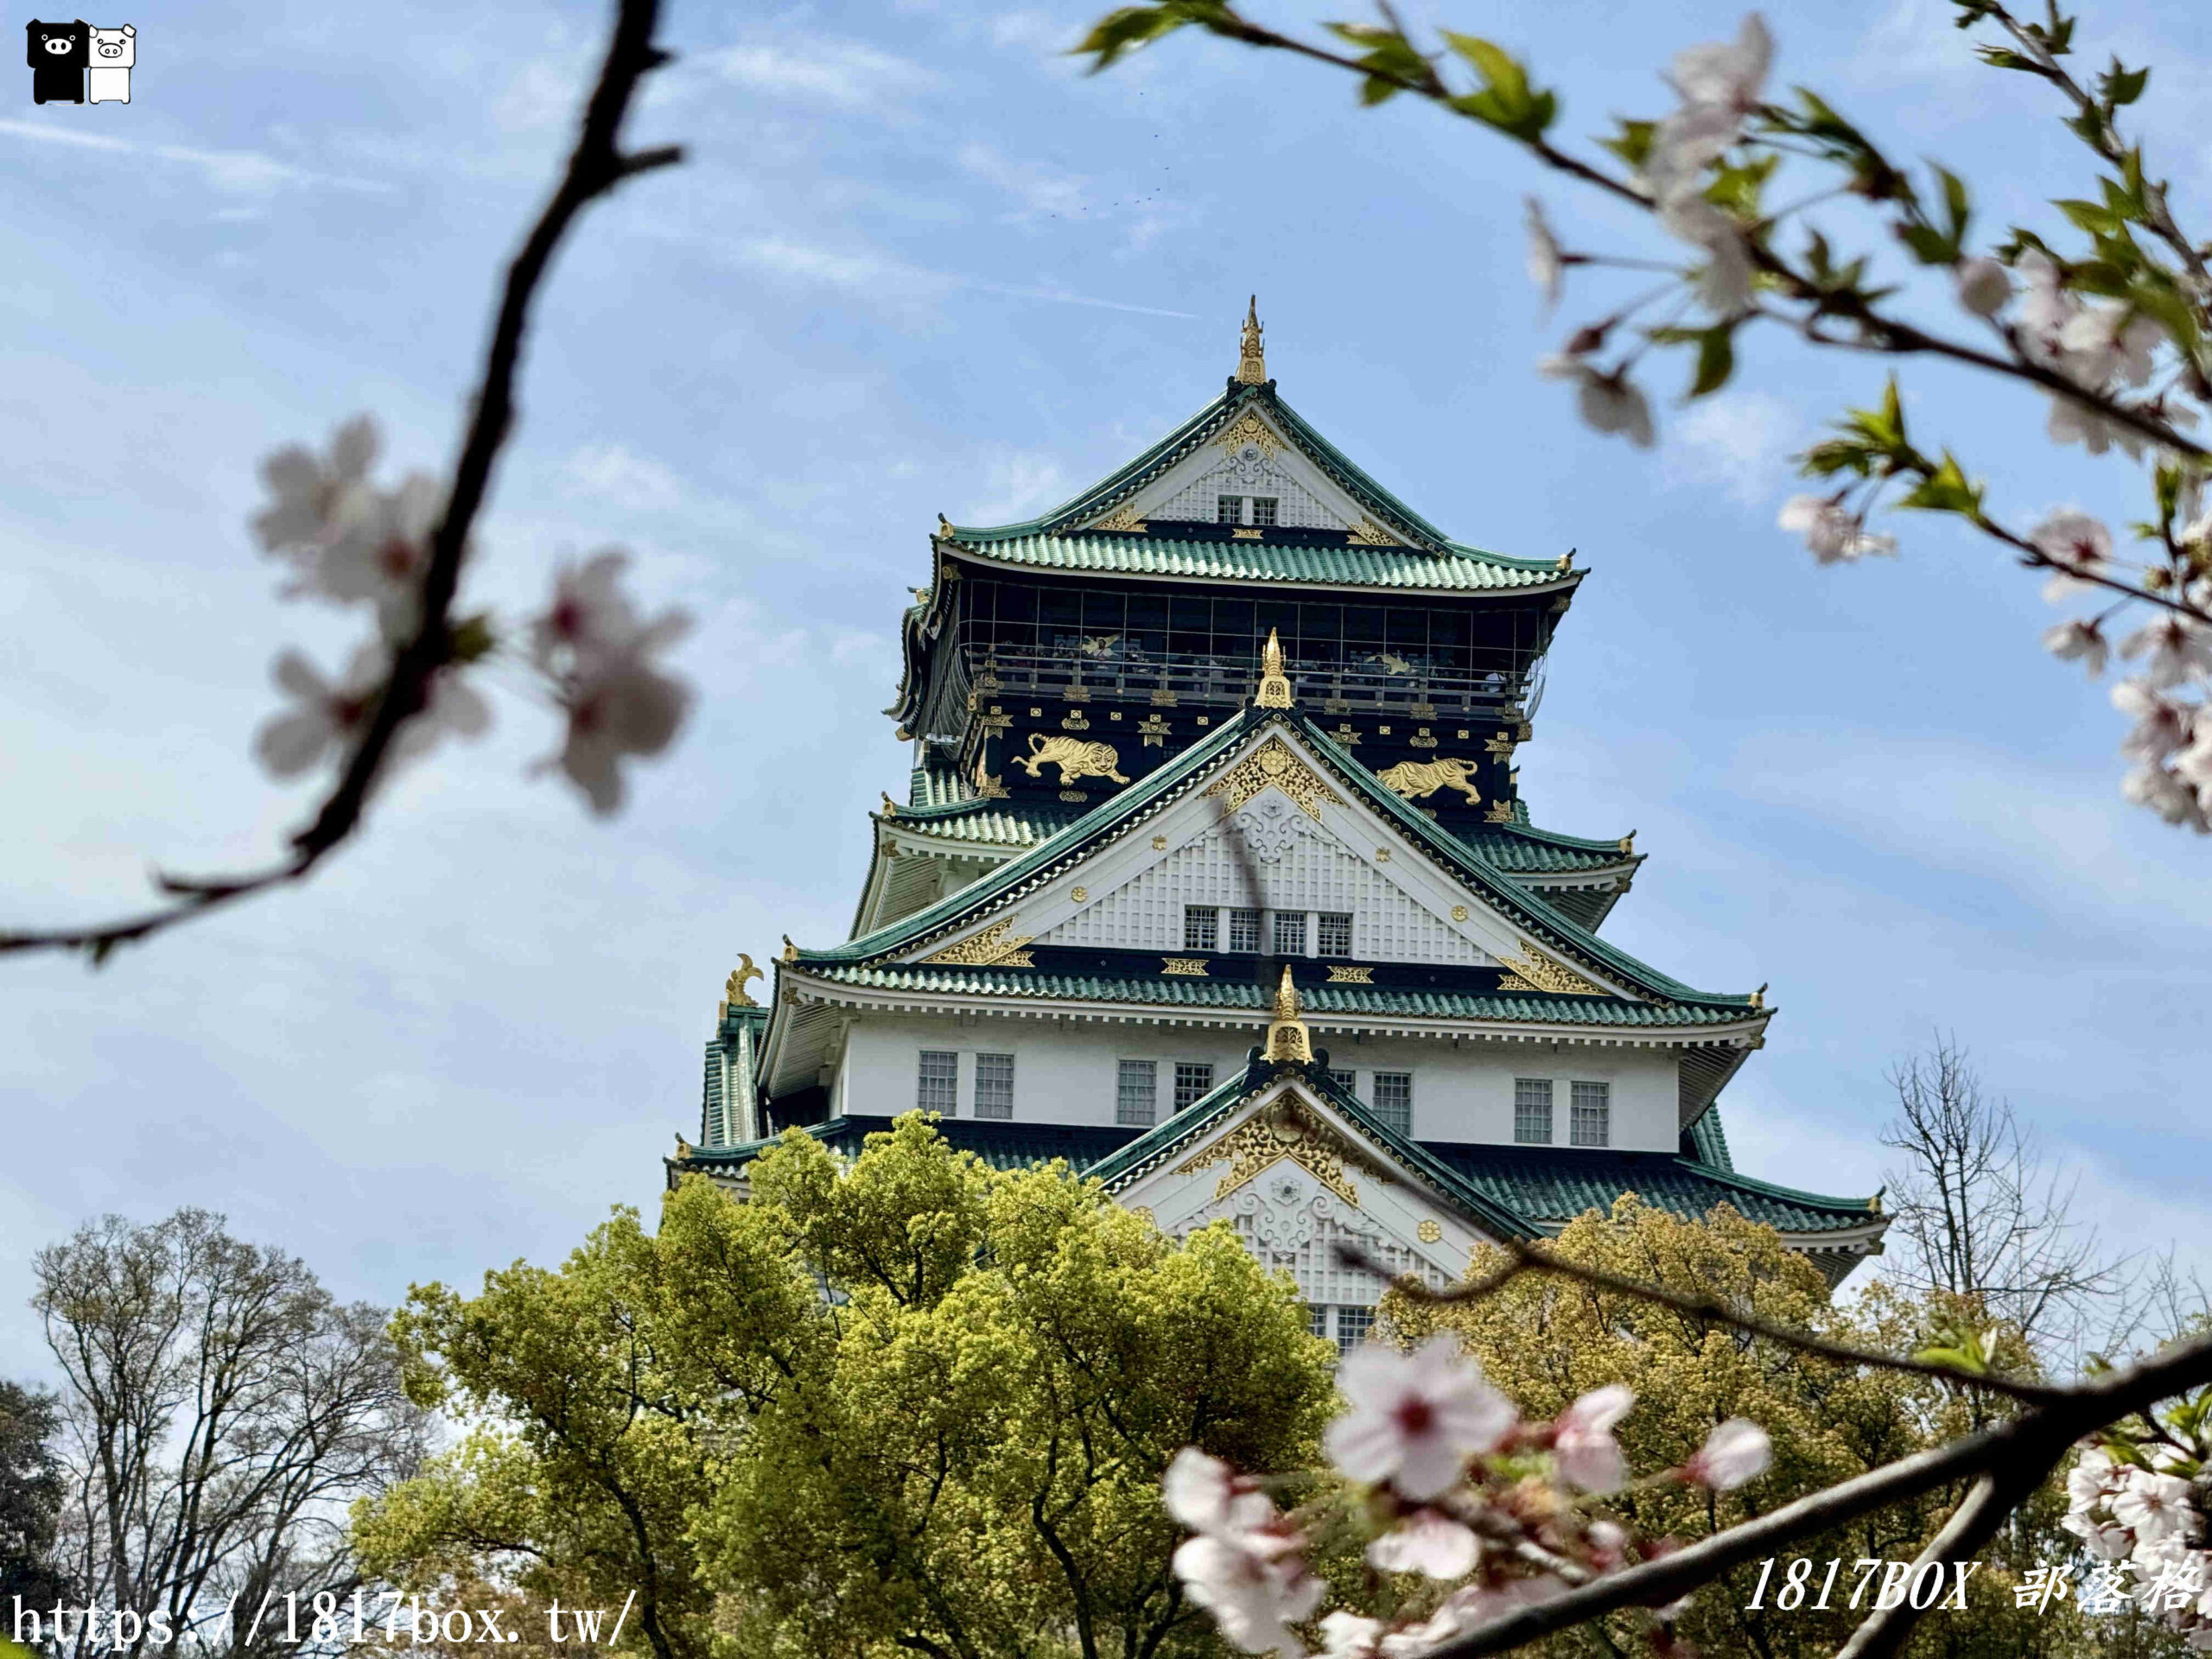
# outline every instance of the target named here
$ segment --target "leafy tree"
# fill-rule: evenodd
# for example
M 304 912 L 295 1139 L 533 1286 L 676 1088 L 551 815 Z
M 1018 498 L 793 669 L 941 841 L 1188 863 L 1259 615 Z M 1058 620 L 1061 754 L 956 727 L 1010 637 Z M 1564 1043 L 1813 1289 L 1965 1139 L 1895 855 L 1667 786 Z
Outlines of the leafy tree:
M 0 1379 L 0 1607 L 10 1606 L 15 1597 L 29 1606 L 50 1606 L 67 1597 L 67 1584 L 52 1560 L 63 1488 L 60 1466 L 52 1445 L 60 1427 L 55 1397 Z
M 1179 1535 L 1159 1500 L 1166 1465 L 1190 1443 L 1251 1468 L 1311 1465 L 1332 1397 L 1329 1346 L 1311 1336 L 1293 1287 L 1263 1274 L 1226 1227 L 1175 1243 L 1059 1166 L 1003 1173 L 949 1147 L 918 1113 L 870 1140 L 849 1170 L 796 1130 L 750 1167 L 748 1203 L 695 1179 L 665 1199 L 658 1235 L 620 1211 L 556 1272 L 517 1264 L 468 1299 L 438 1285 L 416 1290 L 397 1324 L 417 1399 L 457 1407 L 476 1420 L 464 1446 L 356 1516 L 365 1557 L 404 1585 L 471 1593 L 487 1585 L 535 1600 L 618 1605 L 635 1588 L 639 1631 L 660 1659 L 682 1659 L 713 1646 L 746 1656 L 919 1654 L 969 1659 L 1138 1659 L 1223 1650 L 1169 1567 Z
M 1743 1417 L 1766 1427 L 1775 1461 L 1764 1478 L 1730 1493 L 1668 1481 L 1636 1484 L 1612 1502 L 1616 1514 L 1642 1536 L 1696 1539 L 1986 1425 L 2009 1408 L 1937 1378 L 1845 1364 L 1766 1340 L 1721 1320 L 1579 1281 L 1526 1274 L 1481 1299 L 1436 1306 L 1392 1293 L 1383 1306 L 1396 1332 L 1412 1341 L 1449 1330 L 1528 1417 L 1554 1417 L 1580 1395 L 1616 1382 L 1633 1387 L 1637 1403 L 1613 1431 L 1632 1469 L 1681 1466 L 1722 1421 Z M 1678 1218 L 1629 1198 L 1569 1224 L 1548 1250 L 1573 1263 L 1677 1292 L 1715 1298 L 1732 1311 L 1880 1353 L 1911 1351 L 1932 1328 L 1992 1329 L 1986 1312 L 1971 1300 L 1871 1284 L 1847 1305 L 1832 1303 L 1821 1276 L 1768 1229 L 1721 1206 L 1701 1222 Z M 1777 1562 L 1758 1611 L 1750 1610 L 1760 1569 L 1738 1567 L 1700 1592 L 1678 1628 L 1699 1651 L 1789 1659 L 1834 1654 L 1866 1615 L 1873 1591 L 1850 1607 L 1859 1558 L 1911 1560 L 1964 1494 L 1964 1482 L 1869 1514 L 1791 1551 L 1818 1564 L 1802 1606 L 1776 1607 L 1788 1560 Z M 2010 1589 L 2026 1568 L 2071 1560 L 2076 1541 L 2058 1529 L 2065 1497 L 2054 1479 L 2025 1503 L 1969 1583 L 1969 1617 L 1922 1620 L 1906 1652 L 1932 1659 L 1993 1659 L 2088 1653 L 2071 1603 L 2016 1609 Z M 2015 1327 L 2000 1326 L 1988 1363 L 2013 1376 L 2033 1375 L 2033 1360 Z M 1592 1651 L 1585 1633 L 1573 1631 L 1533 1651 L 1580 1656 Z M 1842 1562 L 1826 1611 L 1814 1608 L 1829 1559 Z M 1505 1265 L 1494 1251 L 1470 1267 L 1473 1280 Z M 1631 1650 L 1630 1625 L 1613 1632 Z

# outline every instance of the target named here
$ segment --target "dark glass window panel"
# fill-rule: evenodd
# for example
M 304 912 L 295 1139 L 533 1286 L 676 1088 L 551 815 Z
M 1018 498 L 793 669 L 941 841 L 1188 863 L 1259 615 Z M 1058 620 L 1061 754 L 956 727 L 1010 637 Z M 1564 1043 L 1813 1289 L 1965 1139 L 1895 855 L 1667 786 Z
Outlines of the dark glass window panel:
M 1132 594 L 1128 600 L 1127 626 L 1133 632 L 1163 631 L 1167 627 L 1168 605 L 1165 595 L 1149 594 Z
M 1039 620 L 1047 629 L 1068 631 L 1081 626 L 1081 597 L 1077 593 L 1059 589 L 1046 589 L 1039 594 Z
M 1263 642 L 1271 629 L 1276 631 L 1286 651 L 1295 656 L 1298 639 L 1298 607 L 1294 602 L 1262 601 L 1255 606 L 1253 634 L 1255 640 Z
M 1344 608 L 1344 637 L 1348 643 L 1379 644 L 1383 639 L 1383 613 L 1379 607 L 1348 606 Z
M 1093 592 L 1084 594 L 1083 601 L 1083 620 L 1086 632 L 1094 635 L 1104 633 L 1119 634 L 1124 631 L 1126 601 L 1122 594 Z
M 1027 585 L 998 584 L 996 618 L 1001 622 L 1033 622 L 1036 617 L 1038 595 L 1037 590 Z
M 1228 656 L 1256 656 L 1257 647 L 1253 622 L 1253 607 L 1250 601 L 1224 599 L 1215 601 L 1212 625 L 1216 652 Z
M 1427 643 L 1427 615 L 1421 610 L 1394 607 L 1388 613 L 1388 642 L 1402 654 L 1411 652 L 1425 652 Z

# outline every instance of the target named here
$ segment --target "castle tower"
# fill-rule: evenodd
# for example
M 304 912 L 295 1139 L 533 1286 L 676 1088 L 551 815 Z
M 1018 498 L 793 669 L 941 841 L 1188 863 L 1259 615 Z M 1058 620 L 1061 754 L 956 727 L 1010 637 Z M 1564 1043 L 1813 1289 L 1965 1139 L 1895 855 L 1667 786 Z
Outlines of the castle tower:
M 727 1002 L 710 1049 L 702 1141 L 668 1161 L 743 1190 L 745 1166 L 772 1132 L 799 1125 L 842 1152 L 917 1106 L 940 1113 L 942 1133 L 1000 1164 L 1065 1156 L 1173 1234 L 1226 1216 L 1262 1256 L 1295 1273 L 1322 1330 L 1349 1344 L 1366 1330 L 1382 1282 L 1337 1263 L 1334 1243 L 1444 1283 L 1484 1238 L 1541 1236 L 1625 1191 L 1684 1215 L 1726 1204 L 1777 1227 L 1835 1282 L 1880 1241 L 1879 1199 L 1826 1198 L 1736 1173 L 1714 1102 L 1774 1017 L 1761 995 L 1696 991 L 1596 936 L 1643 861 L 1630 836 L 1572 836 L 1531 823 L 1513 759 L 1533 737 L 1547 651 L 1586 573 L 1561 556 L 1512 558 L 1453 540 L 1364 473 L 1277 395 L 1254 304 L 1224 391 L 1146 453 L 1052 512 L 1014 525 L 937 525 L 929 583 L 903 621 L 904 674 L 891 714 L 913 757 L 904 802 L 885 800 L 849 940 L 783 951 L 767 1009 Z

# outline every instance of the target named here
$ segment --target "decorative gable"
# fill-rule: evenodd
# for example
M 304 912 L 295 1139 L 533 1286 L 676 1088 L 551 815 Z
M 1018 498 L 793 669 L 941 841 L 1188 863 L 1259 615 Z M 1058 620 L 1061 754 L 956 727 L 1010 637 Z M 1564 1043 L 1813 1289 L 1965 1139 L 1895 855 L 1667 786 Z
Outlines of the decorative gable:
M 1153 521 L 1217 523 L 1221 498 L 1273 501 L 1274 526 L 1345 533 L 1363 545 L 1397 545 L 1396 542 L 1255 407 L 1248 407 L 1215 437 L 1086 527 L 1133 531 Z M 1237 522 L 1257 531 L 1253 509 L 1244 507 Z

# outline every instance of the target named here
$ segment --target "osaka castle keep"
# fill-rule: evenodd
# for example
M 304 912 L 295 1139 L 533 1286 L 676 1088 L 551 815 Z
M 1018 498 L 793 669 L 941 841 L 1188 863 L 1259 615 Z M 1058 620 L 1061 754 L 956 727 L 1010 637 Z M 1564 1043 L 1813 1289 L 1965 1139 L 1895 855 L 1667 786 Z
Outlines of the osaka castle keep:
M 1001 1168 L 1062 1158 L 1172 1236 L 1226 1217 L 1264 1262 L 1293 1273 L 1320 1332 L 1349 1346 L 1369 1329 L 1383 1281 L 1342 1263 L 1335 1245 L 1440 1284 L 1459 1278 L 1484 1240 L 1540 1238 L 1624 1193 L 1688 1217 L 1724 1205 L 1773 1227 L 1835 1283 L 1878 1244 L 1888 1221 L 1877 1198 L 1823 1197 L 1738 1173 L 1716 1102 L 1775 1016 L 1760 994 L 1697 990 L 1604 941 L 1599 931 L 1643 863 L 1631 836 L 1576 836 L 1533 826 L 1517 783 L 1546 653 L 1586 573 L 1560 558 L 1510 558 L 1456 542 L 1368 475 L 1279 396 L 1251 314 L 1225 391 L 1136 459 L 1045 516 L 1006 526 L 936 525 L 927 585 L 903 620 L 904 676 L 891 714 L 913 759 L 902 799 L 883 798 L 849 939 L 785 946 L 757 1002 L 749 957 L 731 980 L 707 1054 L 702 1123 L 667 1162 L 670 1180 L 701 1172 L 742 1193 L 749 1161 L 794 1125 L 844 1155 L 916 1107 L 938 1114 L 944 1137 Z

